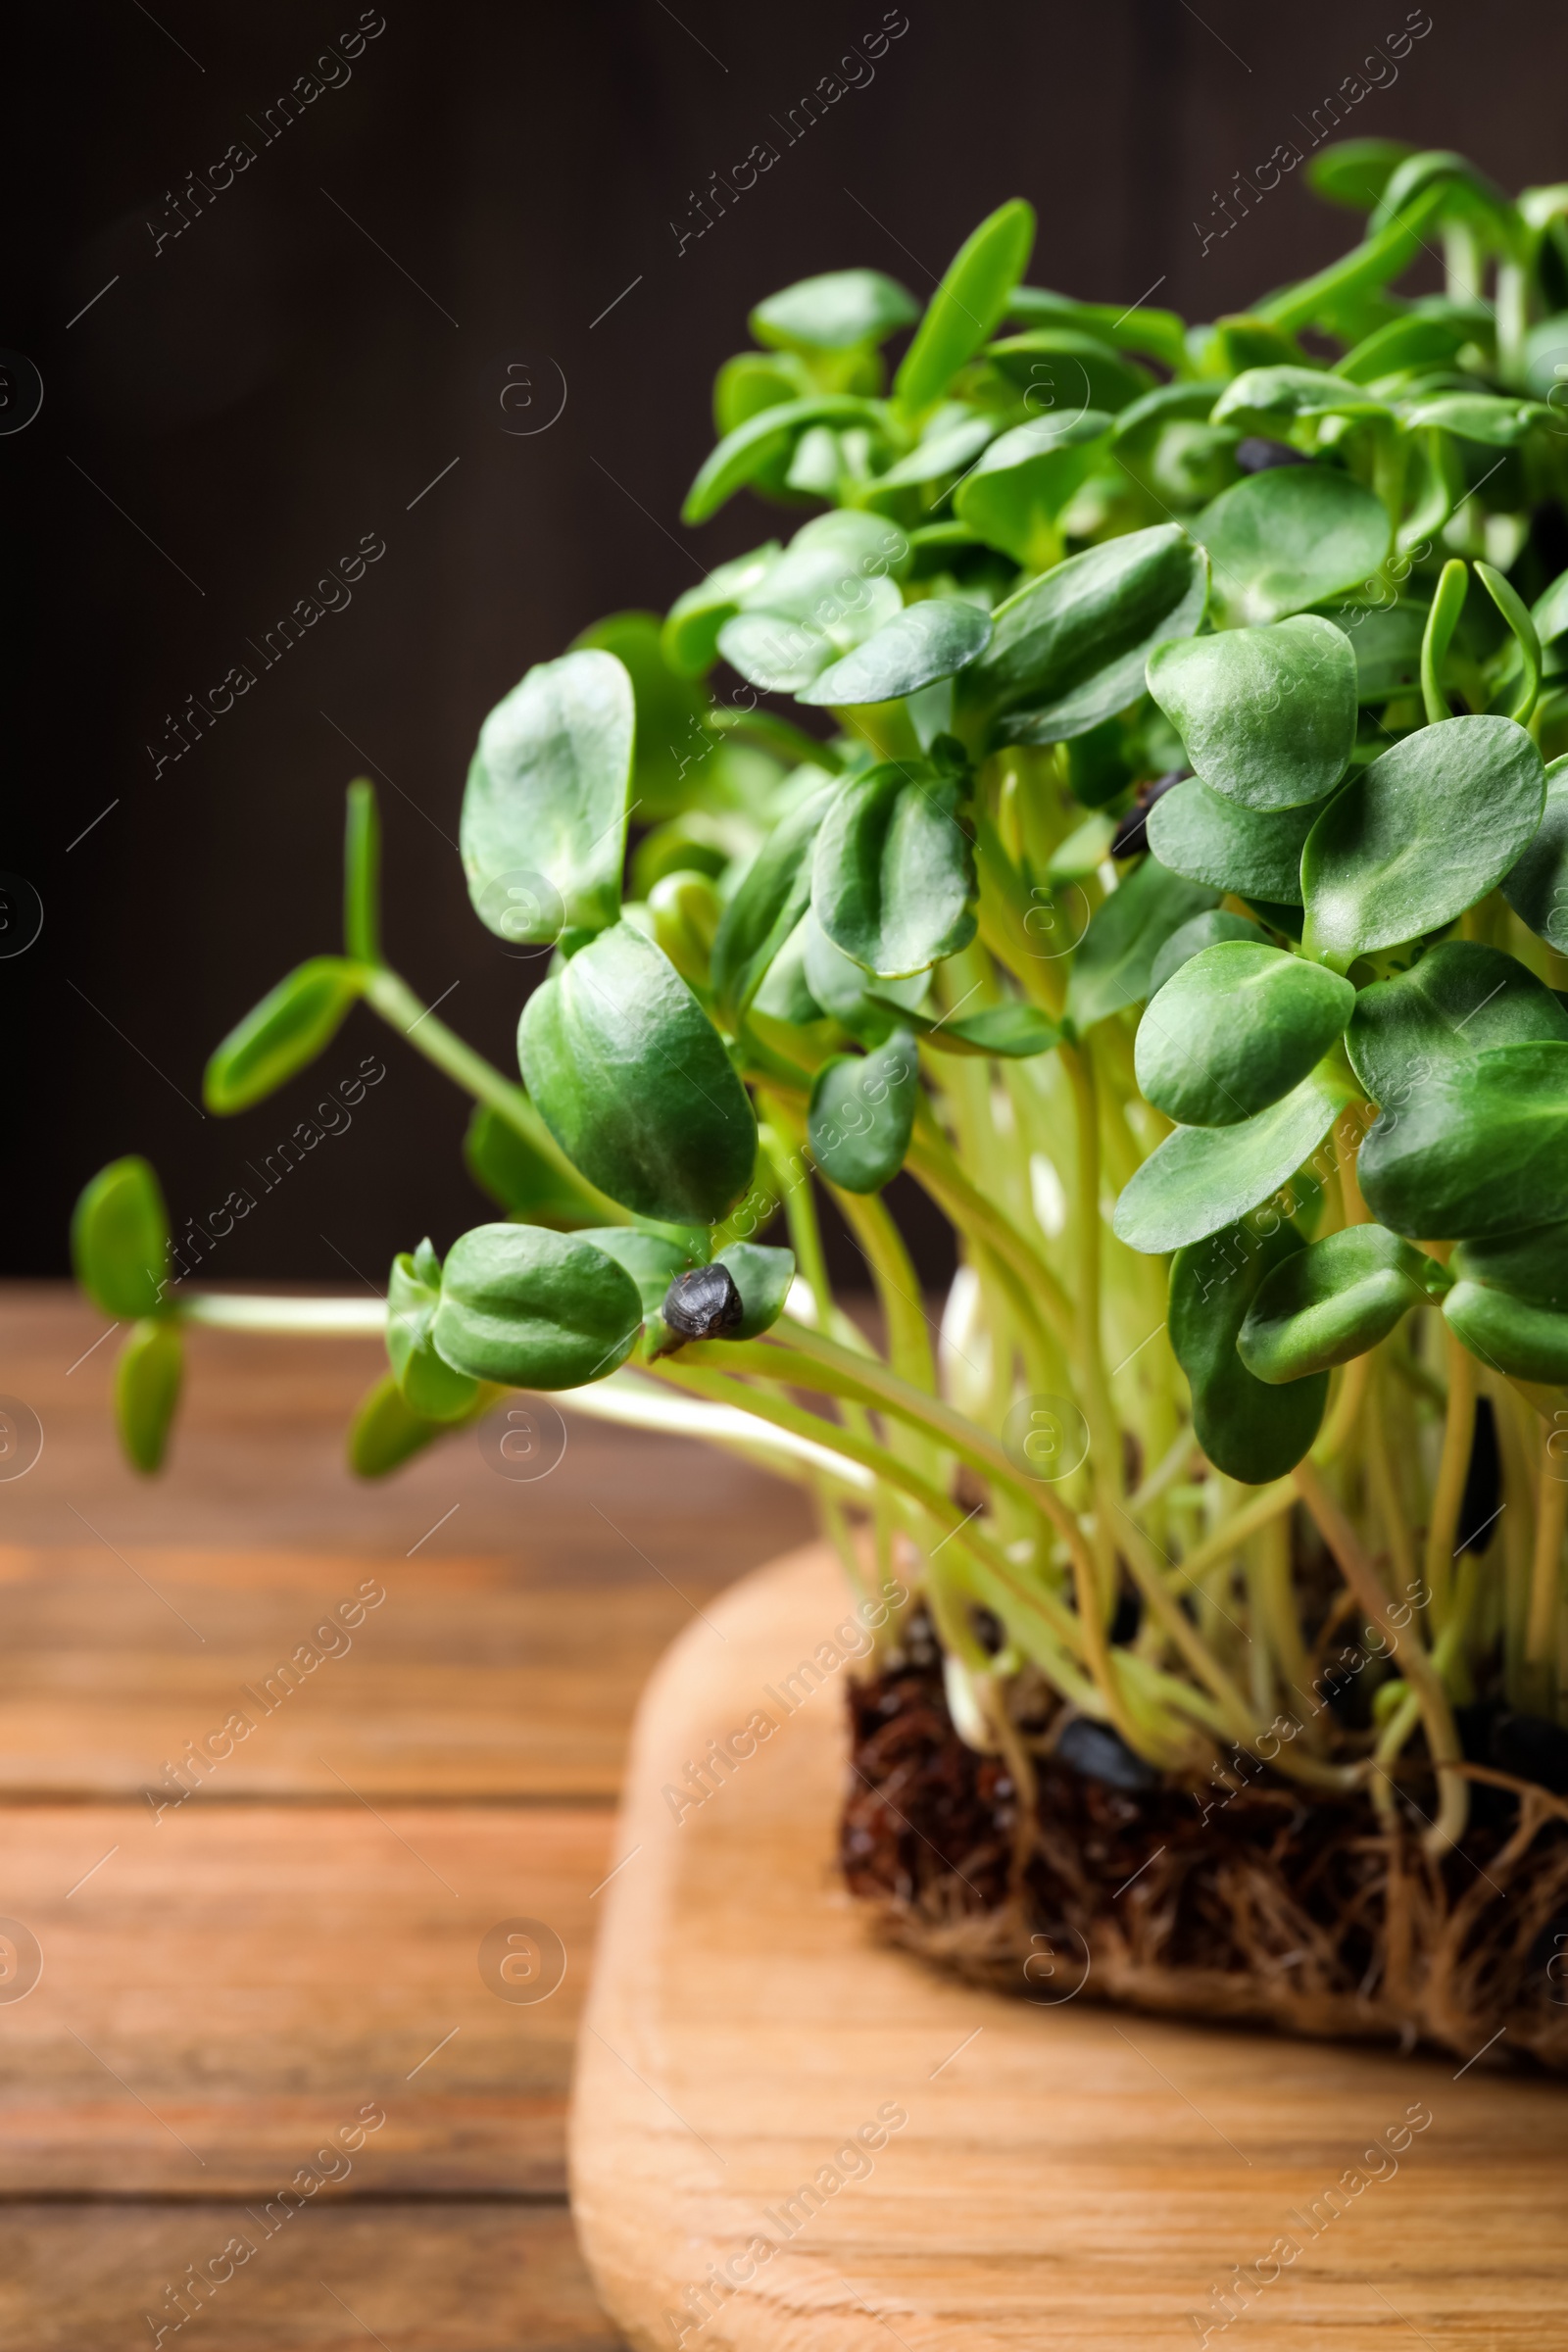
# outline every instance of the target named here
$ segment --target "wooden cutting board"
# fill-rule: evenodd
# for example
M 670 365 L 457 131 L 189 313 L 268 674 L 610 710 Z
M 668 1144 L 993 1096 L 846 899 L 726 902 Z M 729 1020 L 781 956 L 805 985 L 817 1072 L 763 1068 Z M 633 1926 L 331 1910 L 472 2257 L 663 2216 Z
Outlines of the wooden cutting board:
M 844 1671 L 795 1675 L 848 1616 L 837 1564 L 815 1546 L 755 1573 L 708 1607 L 665 1656 L 644 1698 L 580 2053 L 571 2133 L 576 2224 L 604 2302 L 635 2346 L 721 2352 L 1150 2352 L 1203 2343 L 1232 2352 L 1348 2352 L 1422 2340 L 1444 2352 L 1560 2352 L 1568 2326 L 1568 2084 L 1501 2075 L 1494 2051 L 1469 2064 L 1167 2023 L 1077 1997 L 1016 2001 L 967 1988 L 872 1940 L 830 1867 L 844 1761 Z M 702 1802 L 681 1803 L 710 1739 L 728 1738 L 765 1713 L 779 1725 Z

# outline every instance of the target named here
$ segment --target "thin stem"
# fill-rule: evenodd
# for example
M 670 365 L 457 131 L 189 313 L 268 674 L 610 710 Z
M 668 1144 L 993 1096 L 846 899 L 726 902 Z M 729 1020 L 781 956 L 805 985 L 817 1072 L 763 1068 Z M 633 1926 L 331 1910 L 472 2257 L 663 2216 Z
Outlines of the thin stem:
M 606 1223 L 632 1224 L 632 1212 L 593 1188 L 565 1155 L 522 1088 L 506 1078 L 427 1009 L 404 980 L 388 966 L 375 967 L 365 984 L 365 1000 L 418 1052 L 475 1099 L 491 1107 L 559 1173 L 567 1177 Z
M 1453 1552 L 1474 1436 L 1478 1370 L 1476 1359 L 1446 1327 L 1447 1392 L 1443 1448 L 1425 1545 L 1424 1572 L 1435 1626 L 1441 1631 L 1451 1608 Z
M 1432 1760 L 1439 1777 L 1439 1811 L 1423 1841 L 1434 1858 L 1457 1843 L 1464 1830 L 1468 1809 L 1468 1788 L 1462 1775 L 1452 1768 L 1462 1760 L 1462 1751 L 1443 1683 L 1410 1623 L 1405 1650 L 1405 1677 L 1419 1700 Z M 1400 1650 L 1401 1631 L 1390 1615 L 1388 1597 L 1346 1513 L 1309 1460 L 1301 1462 L 1293 1474 L 1298 1490 L 1362 1610 L 1386 1635 L 1394 1651 Z
M 1565 1520 L 1568 1515 L 1568 1483 L 1553 1475 L 1552 1458 L 1543 1444 L 1535 1544 L 1532 1562 L 1529 1610 L 1524 1644 L 1523 1701 L 1528 1710 L 1548 1717 L 1553 1714 L 1562 1596 L 1562 1553 Z
M 181 1320 L 218 1329 L 295 1336 L 343 1337 L 385 1336 L 388 1303 L 384 1298 L 329 1298 L 179 1291 L 172 1293 Z

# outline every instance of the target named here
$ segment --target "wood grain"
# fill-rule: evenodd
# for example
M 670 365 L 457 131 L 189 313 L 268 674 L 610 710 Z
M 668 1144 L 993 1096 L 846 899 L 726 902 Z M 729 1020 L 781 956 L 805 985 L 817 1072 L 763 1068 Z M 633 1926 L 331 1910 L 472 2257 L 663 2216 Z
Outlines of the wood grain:
M 44 1972 L 26 1998 L 0 2005 L 0 2196 L 53 2191 L 268 2196 L 368 2102 L 387 2115 L 332 2193 L 562 2192 L 566 2087 L 612 1826 L 608 1813 L 543 1808 L 204 1806 L 198 1800 L 153 1824 L 144 1808 L 37 1806 L 11 1815 L 4 1833 L 5 1909 L 35 1935 Z M 542 1921 L 562 1939 L 566 1969 L 558 1990 L 536 2003 L 512 2003 L 481 1978 L 477 1954 L 487 1930 L 514 1917 Z
M 618 1852 L 632 1857 L 610 1886 L 572 2109 L 573 2194 L 581 2236 L 606 2305 L 640 2348 L 685 2340 L 710 2352 L 870 2352 L 962 2344 L 966 2352 L 1134 2352 L 1226 2338 L 1226 2287 L 1236 2335 L 1260 2352 L 1358 2351 L 1393 2333 L 1458 2352 L 1558 2352 L 1568 2289 L 1568 2100 L 1560 2083 L 1504 2078 L 1485 2056 L 1466 2066 L 1169 2024 L 1074 2000 L 1010 2000 L 970 1990 L 874 1943 L 828 1870 L 844 1759 L 841 1679 L 834 1673 L 790 1711 L 777 1693 L 846 1614 L 836 1565 L 815 1547 L 746 1579 L 683 1635 L 653 1680 L 639 1719 Z M 780 1726 L 699 1805 L 666 1798 L 712 1738 L 735 1733 L 761 1708 Z M 905 2117 L 872 2154 L 855 2136 L 879 2119 Z M 720 2292 L 710 2270 L 729 2263 L 733 2284 Z
M 621 2339 L 595 2306 L 564 2210 L 534 2211 L 477 2201 L 460 2206 L 408 2203 L 306 2209 L 268 2240 L 244 2208 L 232 2205 L 63 2207 L 40 2205 L 0 2208 L 0 2337 L 32 2352 L 107 2352 L 154 2345 L 157 2324 L 168 2325 L 161 2352 L 195 2343 L 205 2352 L 368 2352 L 376 2341 L 404 2352 L 612 2352 Z M 183 2306 L 169 2296 L 191 2268 L 218 2259 L 237 2232 L 256 2247 L 199 2308 L 188 2284 Z M 194 2315 L 177 2333 L 173 2326 L 181 2308 Z
M 372 1487 L 342 1466 L 343 1426 L 379 1366 L 376 1347 L 193 1336 L 186 1405 L 167 1475 L 141 1481 L 118 1457 L 107 1407 L 116 1338 L 65 1286 L 0 1286 L 0 1386 L 40 1414 L 45 1448 L 34 1468 L 0 1487 L 0 1907 L 38 1937 L 44 1975 L 23 2001 L 0 2000 L 0 2338 L 49 2352 L 90 2352 L 153 2338 L 142 2315 L 369 2103 L 388 2121 L 185 2332 L 214 2352 L 327 2352 L 379 2339 L 394 2352 L 607 2352 L 615 2335 L 597 2311 L 564 2214 L 564 2109 L 629 1726 L 640 1686 L 659 1653 L 730 1576 L 805 1531 L 806 1509 L 793 1489 L 694 1447 L 572 1421 L 565 1457 L 550 1479 L 522 1487 L 499 1476 L 472 1432 Z M 547 2002 L 504 2002 L 478 1975 L 480 1938 L 501 1919 L 542 1918 L 564 1941 L 567 1975 Z M 267 1677 L 368 1579 L 387 1595 L 286 1697 L 267 1695 Z M 156 1816 L 142 1791 L 241 1707 L 254 1724 L 182 1803 Z

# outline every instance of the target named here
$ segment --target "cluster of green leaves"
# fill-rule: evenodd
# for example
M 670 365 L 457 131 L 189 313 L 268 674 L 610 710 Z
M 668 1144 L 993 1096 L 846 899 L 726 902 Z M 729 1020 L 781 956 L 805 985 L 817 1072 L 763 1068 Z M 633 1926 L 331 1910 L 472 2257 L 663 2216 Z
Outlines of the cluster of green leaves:
M 452 1037 L 383 960 L 368 786 L 350 791 L 345 950 L 283 980 L 218 1049 L 206 1098 L 244 1109 L 321 1051 L 356 1001 L 407 1028 L 477 1100 L 468 1165 L 507 1219 L 398 1258 L 389 1285 L 388 1379 L 356 1439 L 366 1468 L 485 1409 L 500 1387 L 578 1389 L 630 1363 L 811 1431 L 899 1484 L 898 1510 L 930 1548 L 954 1535 L 946 1567 L 1002 1618 L 1017 1653 L 1165 1762 L 1194 1726 L 1237 1725 L 1229 1685 L 1152 1571 L 1131 1563 L 1154 1613 L 1143 1645 L 1109 1644 L 1124 1566 L 1110 1529 L 1135 1522 L 1137 1465 L 1192 1433 L 1211 1465 L 1264 1486 L 1304 1461 L 1321 1440 L 1333 1374 L 1440 1321 L 1454 1344 L 1550 1413 L 1568 1396 L 1568 1013 L 1552 985 L 1568 943 L 1568 577 L 1552 556 L 1568 500 L 1568 187 L 1505 197 L 1457 157 L 1360 144 L 1313 167 L 1324 192 L 1363 186 L 1366 235 L 1339 262 L 1247 313 L 1192 327 L 1170 312 L 1090 304 L 1027 284 L 1035 218 L 1004 204 L 962 246 L 928 305 L 877 271 L 845 270 L 785 289 L 753 314 L 756 347 L 718 373 L 715 446 L 692 484 L 685 519 L 705 524 L 744 492 L 803 520 L 724 559 L 660 615 L 635 611 L 529 671 L 480 730 L 462 816 L 462 854 L 481 922 L 552 956 L 517 1036 L 519 1088 Z M 106 1311 L 137 1317 L 142 1392 L 169 1396 L 177 1294 L 148 1294 L 162 1204 L 140 1163 L 120 1162 L 84 1196 L 77 1264 Z M 922 1322 L 907 1311 L 914 1277 L 876 1197 L 906 1167 L 952 1220 L 982 1304 L 986 1369 L 950 1348 L 940 1399 Z M 833 1312 L 808 1187 L 781 1174 L 803 1151 L 863 1248 L 887 1312 L 886 1367 L 821 1371 Z M 1055 1497 L 1020 1492 L 1003 1444 L 1020 1394 L 1047 1391 L 1080 1402 L 1092 1457 Z M 729 1335 L 689 1348 L 662 1310 L 672 1281 L 716 1263 L 734 1280 Z M 959 1457 L 991 1477 L 995 1546 L 942 1515 L 942 1480 Z M 845 1400 L 839 1418 L 803 1414 L 778 1393 L 815 1333 L 819 1379 Z M 1445 291 L 1401 296 L 1394 283 L 1439 238 L 1448 256 Z M 783 1202 L 794 1251 L 752 1241 Z M 1150 1543 L 1192 1539 L 1157 1496 Z M 798 1258 L 814 1304 L 785 1313 Z M 960 1619 L 938 1605 L 944 1641 L 963 1652 Z

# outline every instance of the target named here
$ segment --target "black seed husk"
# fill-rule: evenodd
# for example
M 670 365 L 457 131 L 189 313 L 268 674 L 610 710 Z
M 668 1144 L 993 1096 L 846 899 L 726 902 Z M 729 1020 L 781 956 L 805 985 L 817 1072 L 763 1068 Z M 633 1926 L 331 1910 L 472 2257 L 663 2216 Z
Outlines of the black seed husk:
M 684 1338 L 698 1340 L 723 1338 L 734 1332 L 744 1320 L 744 1303 L 728 1268 L 716 1263 L 687 1271 L 670 1282 L 662 1309 L 664 1321 Z

